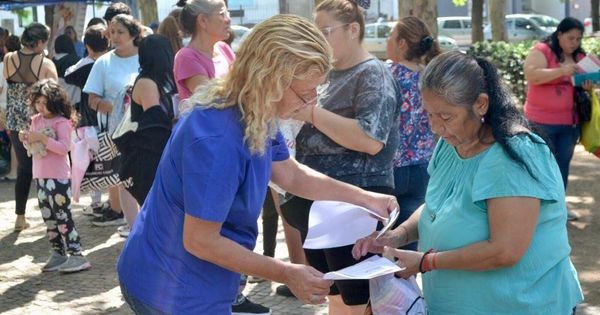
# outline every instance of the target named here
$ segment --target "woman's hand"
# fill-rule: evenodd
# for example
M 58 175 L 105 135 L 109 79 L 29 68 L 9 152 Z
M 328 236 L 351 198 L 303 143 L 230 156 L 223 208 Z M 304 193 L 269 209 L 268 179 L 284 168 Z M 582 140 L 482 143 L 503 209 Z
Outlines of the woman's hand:
M 582 87 L 587 91 L 591 93 L 592 91 L 593 93 L 594 86 L 593 81 L 589 80 L 587 80 L 583 82 Z
M 27 130 L 22 130 L 18 132 L 18 137 L 21 142 L 28 143 L 28 137 L 29 131 Z
M 313 111 L 315 110 L 317 105 L 307 105 L 309 106 L 304 106 L 297 110 L 292 117 L 294 119 L 301 121 L 308 122 L 312 124 L 313 124 L 312 118 L 314 117 L 313 115 Z
M 387 218 L 391 212 L 397 209 L 400 209 L 398 202 L 394 196 L 371 192 L 366 191 L 364 192 L 368 195 L 365 203 L 361 205 L 370 210 L 374 211 L 382 217 Z
M 566 65 L 561 65 L 561 67 L 560 68 L 564 76 L 571 76 L 575 74 L 580 70 L 579 66 L 576 65 L 578 64 L 564 64 Z
M 385 232 L 380 238 L 376 238 L 379 232 L 377 231 L 366 237 L 357 240 L 352 250 L 353 257 L 357 260 L 364 256 L 368 253 L 382 254 L 385 247 L 397 248 L 401 246 L 401 242 L 404 237 L 400 235 L 400 231 L 404 228 L 398 228 Z
M 326 302 L 325 298 L 329 293 L 329 289 L 333 282 L 333 281 L 323 279 L 323 274 L 315 269 L 313 267 L 299 264 L 289 264 L 286 269 L 285 272 L 287 279 L 286 284 L 294 294 L 298 298 L 307 304 L 321 304 Z
M 405 279 L 420 272 L 419 267 L 422 258 L 425 253 L 413 251 L 401 250 L 386 246 L 383 252 L 384 256 L 389 257 L 394 257 L 399 260 L 395 263 L 399 266 L 405 268 L 404 270 L 394 273 L 398 276 Z

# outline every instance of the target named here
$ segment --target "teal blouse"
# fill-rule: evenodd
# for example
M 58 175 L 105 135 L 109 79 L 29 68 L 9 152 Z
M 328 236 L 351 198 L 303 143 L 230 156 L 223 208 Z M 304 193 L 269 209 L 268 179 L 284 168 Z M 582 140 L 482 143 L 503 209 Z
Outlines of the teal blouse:
M 425 205 L 418 224 L 420 250 L 434 249 L 440 251 L 458 249 L 480 241 L 488 240 L 490 235 L 486 199 L 516 196 L 537 198 L 542 201 L 537 224 L 530 246 L 520 261 L 512 267 L 486 271 L 446 270 L 434 270 L 423 275 L 424 294 L 431 315 L 444 314 L 571 314 L 573 307 L 582 301 L 583 297 L 576 272 L 569 258 L 570 250 L 566 226 L 566 212 L 565 194 L 558 166 L 548 146 L 536 135 L 519 135 L 510 139 L 509 143 L 524 160 L 538 179 L 531 177 L 526 169 L 512 160 L 497 142 L 476 156 L 464 159 L 459 156 L 453 147 L 443 140 L 439 141 L 428 169 L 430 176 Z

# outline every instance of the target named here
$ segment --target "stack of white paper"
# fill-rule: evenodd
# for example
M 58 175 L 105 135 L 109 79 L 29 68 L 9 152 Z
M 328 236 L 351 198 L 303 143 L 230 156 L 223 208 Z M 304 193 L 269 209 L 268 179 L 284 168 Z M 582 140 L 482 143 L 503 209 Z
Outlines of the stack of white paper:
M 362 207 L 344 202 L 332 201 L 314 201 L 310 209 L 307 238 L 304 243 L 303 247 L 309 249 L 319 249 L 339 247 L 353 244 L 359 239 L 367 236 L 373 233 L 376 229 L 378 220 L 373 217 L 374 212 Z
M 398 266 L 386 258 L 375 255 L 355 265 L 337 271 L 326 273 L 323 278 L 327 280 L 360 280 L 358 279 L 367 280 L 388 274 L 397 272 L 405 269 Z

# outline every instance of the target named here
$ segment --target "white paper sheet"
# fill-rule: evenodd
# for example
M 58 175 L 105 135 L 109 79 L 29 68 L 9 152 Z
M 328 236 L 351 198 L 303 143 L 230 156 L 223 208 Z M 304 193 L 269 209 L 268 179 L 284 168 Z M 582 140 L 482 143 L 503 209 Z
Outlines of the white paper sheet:
M 386 220 L 385 225 L 381 231 L 380 229 L 380 231 L 376 237 L 377 240 L 380 237 L 393 226 L 397 219 L 398 219 L 400 212 L 398 208 L 395 208 L 390 215 L 389 219 Z
M 303 247 L 309 249 L 318 249 L 339 247 L 353 244 L 359 239 L 368 236 L 376 230 L 377 220 L 371 215 L 371 211 L 359 206 L 347 203 L 335 201 L 314 201 L 310 210 L 307 236 Z
M 580 69 L 586 73 L 589 73 L 596 72 L 600 71 L 600 63 L 597 58 L 590 54 L 589 54 L 577 63 Z
M 396 272 L 405 269 L 398 266 L 386 258 L 375 255 L 361 262 L 349 267 L 337 271 L 326 273 L 323 278 L 327 280 L 346 280 L 369 279 Z

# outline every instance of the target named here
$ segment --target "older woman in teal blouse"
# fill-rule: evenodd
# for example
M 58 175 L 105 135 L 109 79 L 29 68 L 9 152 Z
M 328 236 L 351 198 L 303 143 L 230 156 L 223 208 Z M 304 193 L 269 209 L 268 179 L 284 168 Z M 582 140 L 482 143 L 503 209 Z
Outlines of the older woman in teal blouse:
M 412 215 L 410 219 L 377 240 L 372 236 L 358 240 L 352 252 L 356 259 L 369 252 L 384 253 L 397 257 L 399 265 L 407 268 L 398 275 L 404 278 L 422 271 L 424 294 L 431 314 L 572 314 L 576 306 L 583 298 L 576 271 L 569 258 L 570 250 L 566 226 L 567 214 L 564 188 L 558 166 L 547 144 L 516 108 L 510 94 L 502 84 L 494 66 L 487 61 L 457 52 L 441 54 L 429 64 L 422 75 L 420 84 L 424 107 L 428 113 L 433 131 L 441 137 L 428 168 L 430 178 L 424 205 Z M 419 251 L 404 251 L 395 248 L 419 240 Z

